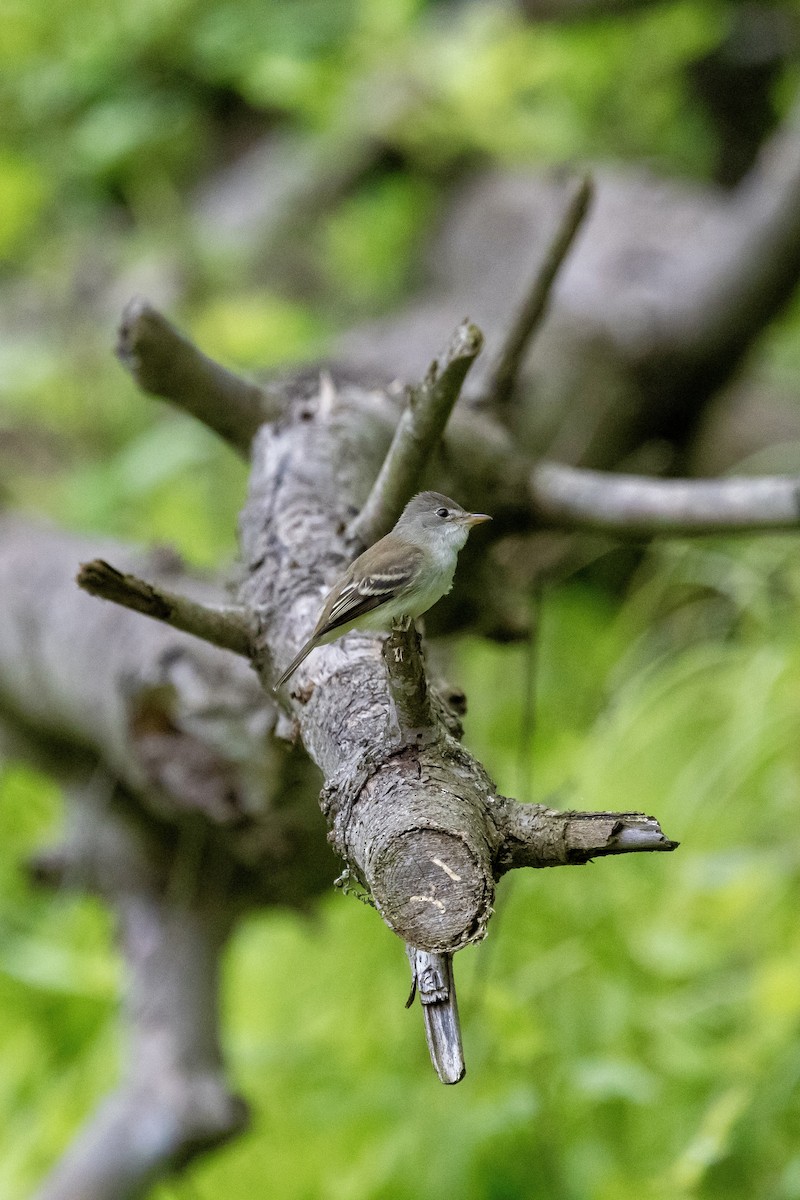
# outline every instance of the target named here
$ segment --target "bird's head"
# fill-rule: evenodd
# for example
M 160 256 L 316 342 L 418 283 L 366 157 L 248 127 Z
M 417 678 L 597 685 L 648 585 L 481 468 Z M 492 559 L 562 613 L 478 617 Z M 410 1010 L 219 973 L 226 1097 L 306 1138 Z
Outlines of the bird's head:
M 440 545 L 450 546 L 457 550 L 465 544 L 470 530 L 473 526 L 491 519 L 487 514 L 469 512 L 454 501 L 440 493 L 432 491 L 417 493 L 407 504 L 397 523 L 396 530 L 412 541 L 432 541 Z

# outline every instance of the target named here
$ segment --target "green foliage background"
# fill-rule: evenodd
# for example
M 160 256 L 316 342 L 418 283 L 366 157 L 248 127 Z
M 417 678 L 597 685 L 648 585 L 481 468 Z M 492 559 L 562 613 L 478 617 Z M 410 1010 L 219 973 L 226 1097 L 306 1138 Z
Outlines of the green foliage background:
M 284 1200 L 424 1200 L 768 1198 L 800 1199 L 800 886 L 798 824 L 800 673 L 798 541 L 790 536 L 651 548 L 624 600 L 581 582 L 545 595 L 538 658 L 535 736 L 525 734 L 522 713 L 531 648 L 460 644 L 455 653 L 471 703 L 466 736 L 506 793 L 573 806 L 653 811 L 682 846 L 676 854 L 604 861 L 581 869 L 515 875 L 502 883 L 498 918 L 486 943 L 457 960 L 469 1075 L 455 1090 L 440 1087 L 428 1066 L 418 1010 L 405 1012 L 406 966 L 402 949 L 368 909 L 333 893 L 309 919 L 277 911 L 252 918 L 236 937 L 225 966 L 225 1039 L 234 1077 L 256 1111 L 253 1131 L 154 1193 L 158 1200 L 271 1195 Z M 420 273 L 415 248 L 440 209 L 445 183 L 482 159 L 536 165 L 568 159 L 641 159 L 662 173 L 709 177 L 714 141 L 685 84 L 685 66 L 723 36 L 730 5 L 686 0 L 571 28 L 530 26 L 501 4 L 427 5 L 420 0 L 137 0 L 4 0 L 0 46 L 0 271 L 0 471 L 9 502 L 77 528 L 174 543 L 195 563 L 217 564 L 231 557 L 246 470 L 204 430 L 138 395 L 108 354 L 119 307 L 135 284 L 167 276 L 170 310 L 211 352 L 240 367 L 269 366 L 319 352 L 336 325 L 397 301 Z M 120 973 L 108 915 L 94 902 L 32 891 L 19 864 L 57 829 L 61 799 L 52 783 L 18 762 L 0 767 L 0 1195 L 21 1200 L 117 1076 Z M 265 271 L 257 244 L 209 245 L 192 198 L 256 138 L 278 129 L 330 155 L 377 130 L 386 154 L 310 226 L 313 285 L 296 289 Z M 797 308 L 772 328 L 757 351 L 763 370 L 787 387 L 797 384 Z

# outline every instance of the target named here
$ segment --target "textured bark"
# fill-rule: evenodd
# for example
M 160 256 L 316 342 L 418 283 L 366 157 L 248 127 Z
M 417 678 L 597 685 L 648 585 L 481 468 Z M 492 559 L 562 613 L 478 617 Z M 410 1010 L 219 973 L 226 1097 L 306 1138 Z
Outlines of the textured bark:
M 229 933 L 243 912 L 265 903 L 306 906 L 336 875 L 315 800 L 318 776 L 304 755 L 275 736 L 285 723 L 243 659 L 125 609 L 91 598 L 76 588 L 72 579 L 79 560 L 98 548 L 118 561 L 211 603 L 220 593 L 213 581 L 197 579 L 164 551 L 146 555 L 116 544 L 85 541 L 27 521 L 3 517 L 0 522 L 0 746 L 5 754 L 28 758 L 60 780 L 65 788 L 66 824 L 61 842 L 39 852 L 29 866 L 34 878 L 45 885 L 86 889 L 103 897 L 117 916 L 127 976 L 124 1016 L 129 1042 L 121 1084 L 90 1119 L 38 1194 L 40 1200 L 127 1200 L 144 1195 L 155 1180 L 245 1128 L 246 1105 L 228 1088 L 219 1044 L 217 998 L 218 964 Z
M 400 389 L 308 372 L 264 391 L 222 371 L 145 304 L 126 313 L 122 354 L 144 387 L 185 407 L 253 458 L 250 490 L 240 523 L 245 575 L 238 591 L 246 637 L 230 634 L 239 657 L 172 629 L 170 621 L 209 637 L 208 613 L 223 600 L 217 587 L 190 578 L 178 564 L 2 519 L 0 532 L 0 701 L 5 712 L 58 747 L 77 746 L 106 764 L 111 799 L 102 807 L 76 794 L 68 837 L 34 864 L 39 877 L 94 888 L 116 907 L 132 981 L 127 1012 L 133 1038 L 126 1079 L 45 1186 L 47 1200 L 138 1196 L 156 1176 L 242 1128 L 245 1112 L 225 1086 L 215 1023 L 217 959 L 237 915 L 259 902 L 303 902 L 324 884 L 326 855 L 312 794 L 323 776 L 322 808 L 347 875 L 368 888 L 384 920 L 412 947 L 433 1058 L 451 1083 L 463 1074 L 451 955 L 486 932 L 497 879 L 510 868 L 578 864 L 603 855 L 675 848 L 653 818 L 637 813 L 565 813 L 500 797 L 481 764 L 459 745 L 455 695 L 429 686 L 413 637 L 407 659 L 392 659 L 404 643 L 354 633 L 311 654 L 275 703 L 269 686 L 312 629 L 323 595 L 361 546 L 353 531 L 401 418 Z M 731 199 L 643 179 L 601 178 L 596 203 L 553 287 L 551 307 L 528 354 L 509 332 L 541 278 L 564 212 L 564 185 L 526 180 L 478 181 L 441 245 L 438 292 L 410 312 L 342 339 L 340 348 L 357 367 L 413 380 L 467 311 L 487 328 L 489 351 L 428 466 L 437 486 L 497 516 L 491 534 L 477 533 L 462 565 L 452 626 L 473 626 L 503 604 L 489 574 L 463 569 L 483 558 L 496 571 L 489 547 L 510 533 L 535 533 L 549 500 L 535 462 L 543 448 L 567 463 L 606 468 L 658 437 L 683 447 L 699 410 L 794 284 L 800 260 L 800 141 L 791 119 Z M 71 582 L 78 563 L 102 553 L 121 573 L 153 581 L 153 592 L 131 585 L 164 625 L 82 595 Z M 486 403 L 501 347 L 513 348 L 514 403 Z M 568 529 L 581 523 L 573 510 L 557 518 Z M 308 756 L 286 749 L 286 739 L 301 742 Z M 177 604 L 184 592 L 201 608 Z
M 451 953 L 483 937 L 492 909 L 497 861 L 504 856 L 506 805 L 492 809 L 496 789 L 481 765 L 458 744 L 438 711 L 431 707 L 432 728 L 420 738 L 414 682 L 393 671 L 394 699 L 381 651 L 381 638 L 353 632 L 332 645 L 316 648 L 282 690 L 303 744 L 324 775 L 323 808 L 331 828 L 331 840 L 351 872 L 370 892 L 386 923 L 409 944 L 425 951 Z M 305 397 L 278 427 L 263 427 L 254 445 L 250 492 L 240 522 L 243 556 L 249 574 L 239 591 L 240 603 L 260 616 L 256 664 L 266 689 L 290 660 L 313 627 L 322 598 L 357 549 L 348 533 L 351 512 L 360 509 L 387 445 L 382 399 L 354 389 L 342 389 L 311 410 Z

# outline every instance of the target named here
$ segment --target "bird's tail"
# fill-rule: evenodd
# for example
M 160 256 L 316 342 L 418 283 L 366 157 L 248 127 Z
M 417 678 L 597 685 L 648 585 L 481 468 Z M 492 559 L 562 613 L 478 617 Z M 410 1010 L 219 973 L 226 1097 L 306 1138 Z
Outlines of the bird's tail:
M 273 685 L 273 692 L 277 691 L 289 678 L 293 674 L 317 643 L 315 639 L 311 638 L 302 648 L 298 654 L 287 668 Z

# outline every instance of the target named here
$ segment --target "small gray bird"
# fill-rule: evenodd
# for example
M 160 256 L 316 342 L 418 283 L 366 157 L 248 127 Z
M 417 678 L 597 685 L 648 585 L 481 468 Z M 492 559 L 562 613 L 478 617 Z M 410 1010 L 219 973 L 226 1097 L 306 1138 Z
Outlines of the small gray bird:
M 419 617 L 451 590 L 458 553 L 466 542 L 471 527 L 491 519 L 487 515 L 467 512 L 451 499 L 437 492 L 425 491 L 410 499 L 392 530 L 358 557 L 329 593 L 314 631 L 299 653 L 273 686 L 276 690 L 291 676 L 314 647 L 331 642 L 352 629 L 387 630 L 394 621 Z

